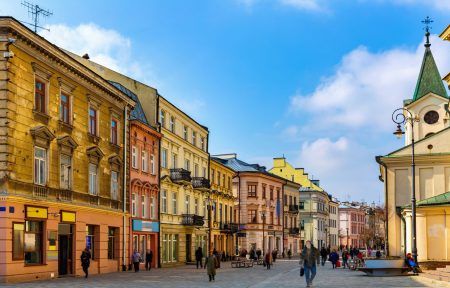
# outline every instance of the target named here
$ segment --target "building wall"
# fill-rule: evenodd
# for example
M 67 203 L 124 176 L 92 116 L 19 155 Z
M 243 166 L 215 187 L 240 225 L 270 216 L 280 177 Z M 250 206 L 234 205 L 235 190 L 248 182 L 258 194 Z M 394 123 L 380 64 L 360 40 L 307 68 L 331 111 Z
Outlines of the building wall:
M 339 202 L 329 201 L 329 221 L 328 228 L 329 233 L 328 237 L 327 242 L 331 249 L 336 249 L 340 245 L 339 240 L 339 226 L 340 222 L 339 215 Z
M 285 254 L 290 250 L 293 255 L 297 255 L 300 251 L 301 247 L 300 236 L 300 224 L 299 209 L 300 195 L 299 188 L 300 190 L 300 185 L 296 183 L 288 181 L 284 188 L 284 197 L 283 201 L 284 213 L 284 249 Z
M 340 245 L 344 246 L 360 248 L 366 247 L 363 239 L 360 235 L 364 233 L 365 225 L 365 211 L 362 209 L 350 207 L 349 208 L 341 207 L 339 208 L 340 230 Z
M 323 191 L 323 189 L 312 182 L 309 178 L 308 174 L 304 172 L 304 168 L 295 168 L 287 162 L 285 158 L 274 158 L 273 163 L 273 168 L 268 171 L 272 173 L 281 177 L 300 184 L 302 187 L 306 187 L 311 188 L 318 191 Z

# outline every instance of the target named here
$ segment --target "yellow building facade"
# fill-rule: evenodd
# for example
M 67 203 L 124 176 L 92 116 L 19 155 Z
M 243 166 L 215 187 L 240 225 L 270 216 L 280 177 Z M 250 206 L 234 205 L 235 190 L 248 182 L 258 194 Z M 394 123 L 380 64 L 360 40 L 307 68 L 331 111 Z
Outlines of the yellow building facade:
M 1 246 L 0 282 L 26 281 L 50 278 L 66 275 L 82 275 L 80 256 L 83 248 L 90 247 L 92 255 L 90 274 L 120 271 L 128 253 L 123 244 L 126 240 L 126 187 L 124 183 L 126 173 L 126 120 L 135 103 L 105 80 L 73 59 L 64 52 L 11 17 L 0 17 L 1 78 L 0 107 L 1 158 L 0 162 L 0 212 Z
M 289 251 L 293 256 L 298 255 L 301 251 L 300 222 L 299 211 L 300 193 L 300 189 L 301 185 L 295 182 L 291 181 L 286 181 L 286 185 L 284 187 L 284 195 L 283 204 L 284 214 L 283 212 L 284 219 L 283 223 L 284 229 L 284 246 L 284 254 L 288 255 Z
M 214 249 L 227 255 L 234 255 L 235 251 L 235 246 L 234 237 L 237 230 L 237 224 L 233 223 L 233 213 L 235 200 L 232 189 L 232 183 L 234 175 L 234 171 L 221 163 L 213 159 L 210 159 L 210 170 L 211 192 L 211 198 L 213 203 L 212 224 L 212 244 Z

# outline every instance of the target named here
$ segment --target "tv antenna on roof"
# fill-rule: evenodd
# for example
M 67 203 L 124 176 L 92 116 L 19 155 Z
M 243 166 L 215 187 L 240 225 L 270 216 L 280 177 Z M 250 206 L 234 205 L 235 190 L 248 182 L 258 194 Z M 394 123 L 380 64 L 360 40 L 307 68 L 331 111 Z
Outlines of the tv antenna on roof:
M 22 1 L 21 4 L 28 9 L 28 13 L 31 18 L 33 23 L 29 23 L 22 21 L 23 22 L 34 27 L 34 32 L 36 33 L 37 32 L 37 28 L 40 28 L 45 30 L 50 31 L 50 30 L 44 27 L 38 25 L 39 23 L 39 16 L 48 17 L 54 14 L 53 13 L 40 7 L 37 5 L 26 1 Z

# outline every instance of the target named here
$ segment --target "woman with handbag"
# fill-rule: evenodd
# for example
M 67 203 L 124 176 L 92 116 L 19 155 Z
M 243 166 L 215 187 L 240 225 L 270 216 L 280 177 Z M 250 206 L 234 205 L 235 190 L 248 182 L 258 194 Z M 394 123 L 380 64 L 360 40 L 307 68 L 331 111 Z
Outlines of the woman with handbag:
M 300 255 L 300 263 L 303 267 L 302 266 L 303 269 L 306 281 L 307 287 L 311 287 L 312 285 L 313 279 L 315 278 L 317 269 L 316 264 L 319 260 L 320 253 L 319 253 L 318 249 L 313 246 L 312 247 L 311 241 L 307 240 L 306 243 L 305 247 Z M 300 273 L 302 276 L 302 270 L 301 268 Z

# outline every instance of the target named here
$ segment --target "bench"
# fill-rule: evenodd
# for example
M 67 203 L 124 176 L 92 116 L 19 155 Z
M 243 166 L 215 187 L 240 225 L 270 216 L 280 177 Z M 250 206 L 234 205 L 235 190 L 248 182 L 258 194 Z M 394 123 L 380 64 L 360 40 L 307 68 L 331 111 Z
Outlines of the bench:
M 399 276 L 407 274 L 409 272 L 410 268 L 406 267 L 398 268 L 374 268 L 360 267 L 362 268 L 357 268 L 358 271 L 360 271 L 364 272 L 369 276 L 381 277 L 386 276 Z

